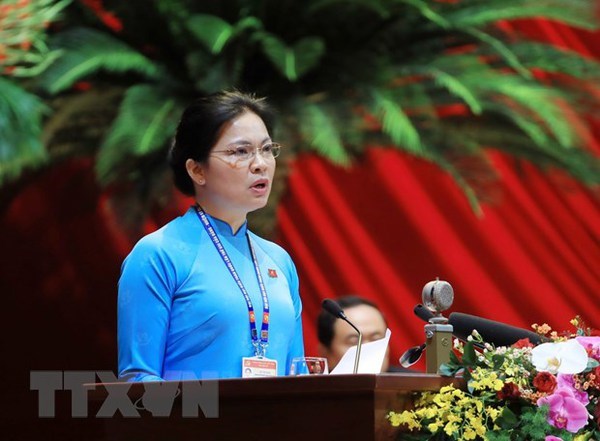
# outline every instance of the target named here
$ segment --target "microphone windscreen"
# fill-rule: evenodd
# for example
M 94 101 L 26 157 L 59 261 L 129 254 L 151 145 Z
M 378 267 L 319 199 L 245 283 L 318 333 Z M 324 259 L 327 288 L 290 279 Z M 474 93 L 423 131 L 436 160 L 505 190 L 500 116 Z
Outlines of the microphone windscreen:
M 413 311 L 417 317 L 421 319 L 426 322 L 429 322 L 429 319 L 433 317 L 434 315 L 430 310 L 421 304 L 417 304 L 414 308 Z
M 344 318 L 345 316 L 343 309 L 342 309 L 338 303 L 331 299 L 324 299 L 322 303 L 322 307 L 328 312 L 334 316 L 338 318 Z
M 516 327 L 499 322 L 463 313 L 455 312 L 450 314 L 449 319 L 449 324 L 453 326 L 453 334 L 458 338 L 462 340 L 466 340 L 473 330 L 477 330 L 482 337 L 483 341 L 492 344 L 497 347 L 500 346 L 509 346 L 521 339 L 528 338 L 531 343 L 538 344 L 546 340 L 537 333 L 525 329 Z

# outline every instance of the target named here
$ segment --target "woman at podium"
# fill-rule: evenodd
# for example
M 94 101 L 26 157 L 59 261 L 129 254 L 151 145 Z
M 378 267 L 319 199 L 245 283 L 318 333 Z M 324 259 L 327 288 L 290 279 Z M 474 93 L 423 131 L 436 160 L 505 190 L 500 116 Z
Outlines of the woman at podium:
M 281 146 L 272 140 L 272 114 L 265 101 L 239 92 L 220 92 L 195 101 L 183 112 L 169 156 L 176 186 L 181 192 L 194 198 L 195 202 L 187 211 L 158 230 L 142 238 L 123 262 L 118 289 L 118 369 L 120 378 L 129 381 L 150 381 L 284 375 L 288 373 L 291 358 L 304 355 L 297 271 L 288 253 L 279 246 L 260 237 L 248 230 L 246 217 L 249 212 L 262 208 L 267 203 Z

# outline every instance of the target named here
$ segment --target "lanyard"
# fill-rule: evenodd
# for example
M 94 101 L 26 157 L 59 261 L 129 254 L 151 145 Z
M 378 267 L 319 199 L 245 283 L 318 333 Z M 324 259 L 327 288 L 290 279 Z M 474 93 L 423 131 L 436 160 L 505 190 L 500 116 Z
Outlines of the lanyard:
M 259 340 L 256 324 L 255 312 L 249 295 L 242 282 L 216 232 L 210 222 L 203 209 L 197 204 L 196 212 L 204 227 L 233 278 L 237 284 L 245 299 L 248 310 L 249 319 L 252 343 L 255 351 L 255 356 L 265 356 L 268 339 L 269 317 L 269 304 L 266 289 L 260 271 L 258 263 L 248 232 L 246 230 L 246 235 L 256 274 L 262 298 L 263 306 L 263 310 L 261 331 Z

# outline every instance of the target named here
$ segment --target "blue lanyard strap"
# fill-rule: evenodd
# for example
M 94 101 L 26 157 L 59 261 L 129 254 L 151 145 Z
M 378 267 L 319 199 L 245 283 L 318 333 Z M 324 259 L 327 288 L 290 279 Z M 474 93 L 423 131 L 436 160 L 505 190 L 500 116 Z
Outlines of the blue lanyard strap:
M 203 209 L 197 205 L 196 212 L 207 233 L 211 239 L 222 259 L 239 288 L 242 293 L 247 305 L 249 318 L 251 337 L 252 343 L 254 347 L 256 356 L 265 356 L 266 350 L 268 343 L 269 315 L 269 307 L 268 296 L 266 290 L 260 271 L 257 258 L 248 233 L 246 230 L 246 236 L 252 258 L 257 279 L 261 294 L 263 305 L 263 311 L 260 338 L 257 331 L 255 312 L 249 295 L 234 266 L 211 223 Z

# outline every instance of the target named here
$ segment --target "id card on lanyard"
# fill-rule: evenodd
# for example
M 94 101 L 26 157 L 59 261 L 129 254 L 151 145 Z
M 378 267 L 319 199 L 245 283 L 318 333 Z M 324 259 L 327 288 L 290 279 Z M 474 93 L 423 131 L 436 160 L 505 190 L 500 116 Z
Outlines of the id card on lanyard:
M 277 361 L 266 358 L 266 349 L 268 345 L 269 319 L 269 304 L 267 292 L 261 275 L 257 259 L 248 232 L 246 232 L 246 236 L 263 302 L 263 308 L 261 329 L 259 337 L 256 322 L 256 318 L 254 308 L 250 297 L 233 264 L 211 223 L 203 209 L 198 205 L 196 205 L 196 212 L 207 233 L 211 239 L 223 261 L 239 288 L 246 302 L 249 320 L 251 341 L 254 348 L 254 357 L 242 357 L 242 377 L 267 376 L 277 376 Z

